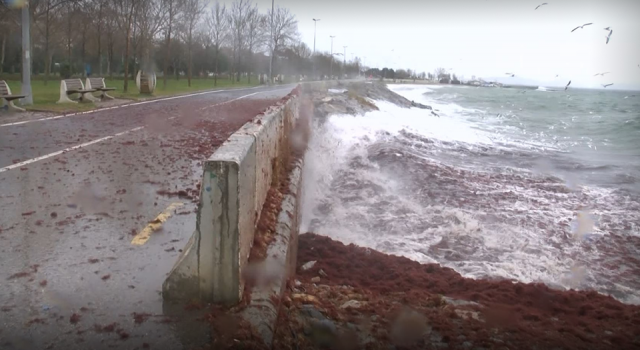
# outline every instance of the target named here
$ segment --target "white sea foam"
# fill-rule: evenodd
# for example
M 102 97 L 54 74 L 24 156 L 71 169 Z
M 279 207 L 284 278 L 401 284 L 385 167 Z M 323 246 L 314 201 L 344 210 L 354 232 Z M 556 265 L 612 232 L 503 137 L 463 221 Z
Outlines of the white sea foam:
M 620 197 L 615 190 L 583 185 L 570 189 L 552 164 L 531 162 L 528 169 L 518 162 L 531 158 L 544 143 L 528 142 L 479 124 L 481 111 L 462 107 L 452 103 L 434 103 L 424 92 L 433 87 L 396 85 L 391 88 L 406 97 L 438 108 L 443 115 L 440 119 L 421 109 L 405 109 L 384 101 L 374 101 L 380 110 L 368 113 L 364 116 L 334 115 L 314 128 L 305 162 L 302 230 L 326 235 L 339 240 L 406 257 L 425 263 L 436 262 L 453 268 L 465 276 L 475 278 L 498 276 L 528 282 L 544 282 L 555 286 L 593 288 L 628 302 L 640 301 L 640 292 L 629 286 L 635 282 L 611 276 L 601 265 L 616 258 L 610 238 L 610 233 L 622 227 L 638 228 L 640 205 L 635 198 Z

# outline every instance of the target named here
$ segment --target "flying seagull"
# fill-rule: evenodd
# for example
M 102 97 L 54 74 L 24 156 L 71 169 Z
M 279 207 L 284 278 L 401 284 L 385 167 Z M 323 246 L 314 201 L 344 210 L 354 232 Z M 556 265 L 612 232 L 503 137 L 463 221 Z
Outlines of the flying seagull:
M 558 78 L 559 76 L 557 73 L 555 77 Z
M 547 5 L 547 3 L 543 3 L 539 5 L 534 9 L 536 10 L 542 6 Z
M 516 75 L 512 73 L 504 73 L 507 75 L 511 75 L 509 76 L 513 77 Z
M 604 76 L 606 74 L 611 73 L 609 72 L 605 72 L 601 73 L 598 73 L 593 76 L 599 76 L 597 75 Z
M 594 23 L 588 23 L 584 24 L 575 28 L 572 30 L 570 31 L 573 32 L 578 29 L 580 28 L 584 28 L 584 27 L 592 24 Z
M 564 91 L 565 90 L 566 91 L 571 83 L 571 80 L 570 80 L 565 87 Z
M 612 83 L 608 84 L 602 84 L 603 88 L 605 88 L 614 84 Z
M 608 35 L 606 37 L 606 43 L 607 45 L 609 41 L 612 34 L 613 30 L 610 30 Z

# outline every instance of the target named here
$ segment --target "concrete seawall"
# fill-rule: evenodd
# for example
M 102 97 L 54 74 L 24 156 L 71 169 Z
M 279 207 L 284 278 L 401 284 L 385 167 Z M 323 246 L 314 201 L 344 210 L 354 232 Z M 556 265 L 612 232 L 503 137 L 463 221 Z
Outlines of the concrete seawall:
M 277 104 L 247 123 L 236 132 L 204 162 L 196 229 L 162 287 L 165 308 L 172 309 L 183 303 L 193 302 L 222 304 L 232 306 L 242 301 L 245 306 L 240 316 L 256 330 L 266 345 L 271 345 L 282 296 L 286 289 L 286 283 L 296 270 L 297 245 L 301 214 L 299 199 L 302 194 L 302 175 L 303 161 L 299 144 L 300 130 L 293 130 L 310 122 L 312 108 L 310 104 L 304 105 L 305 94 L 337 86 L 337 82 L 302 83 Z M 280 186 L 284 190 L 275 225 L 272 229 L 272 240 L 268 243 L 264 252 L 264 261 L 249 262 L 259 221 L 270 190 Z M 264 280 L 256 285 L 252 276 Z M 246 283 L 252 284 L 245 292 Z M 290 140 L 293 133 L 296 138 Z
M 247 265 L 257 223 L 269 189 L 277 181 L 276 176 L 289 158 L 288 136 L 299 115 L 298 87 L 282 101 L 246 124 L 234 134 L 204 163 L 196 230 L 163 285 L 163 297 L 168 300 L 179 301 L 197 300 L 232 305 L 240 302 L 244 289 L 243 272 Z

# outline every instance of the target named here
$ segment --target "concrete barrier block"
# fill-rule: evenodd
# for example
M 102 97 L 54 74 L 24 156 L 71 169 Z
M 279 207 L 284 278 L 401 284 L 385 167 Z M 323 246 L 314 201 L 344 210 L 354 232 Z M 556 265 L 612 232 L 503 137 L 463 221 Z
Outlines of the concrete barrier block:
M 246 267 L 254 239 L 255 229 L 269 190 L 278 180 L 279 170 L 288 165 L 290 160 L 289 135 L 298 116 L 298 98 L 291 98 L 284 105 L 272 109 L 248 123 L 235 133 L 205 162 L 203 175 L 194 242 L 191 251 L 198 251 L 194 254 L 197 262 L 193 262 L 193 255 L 188 255 L 180 260 L 163 286 L 167 299 L 173 296 L 197 298 L 202 301 L 229 304 L 235 304 L 241 300 L 244 289 L 243 272 Z M 194 295 L 193 278 L 186 278 L 196 276 L 197 291 Z M 297 208 L 292 212 L 285 200 L 283 205 L 291 213 L 297 213 Z M 186 286 L 184 293 L 175 291 L 182 285 Z M 273 254 L 290 256 L 290 253 L 277 253 Z M 195 272 L 193 265 L 198 266 Z M 284 265 L 290 266 L 285 260 Z
M 173 268 L 164 282 L 162 288 L 163 298 L 169 300 L 186 302 L 194 299 L 194 296 L 199 296 L 198 264 L 198 260 L 197 256 L 199 235 L 194 232 Z
M 202 300 L 209 300 L 217 303 L 232 304 L 240 301 L 244 285 L 241 275 L 243 269 L 246 265 L 253 240 L 256 220 L 254 214 L 256 183 L 255 175 L 256 159 L 256 150 L 253 136 L 234 134 L 205 162 L 197 227 L 199 239 L 199 254 L 198 273 L 200 280 L 200 296 Z
M 260 123 L 249 123 L 239 130 L 239 134 L 251 135 L 255 138 L 256 146 L 256 192 L 254 212 L 256 223 L 259 218 L 262 208 L 266 200 L 268 191 L 274 181 L 274 173 L 276 166 L 275 160 L 279 155 L 281 147 L 281 138 L 283 134 L 283 116 L 282 107 L 261 116 L 256 120 Z
M 251 292 L 249 305 L 242 312 L 242 317 L 250 323 L 257 331 L 267 346 L 272 345 L 281 298 L 285 290 L 287 280 L 295 274 L 299 231 L 300 219 L 301 212 L 299 208 L 302 191 L 302 171 L 303 161 L 299 160 L 290 174 L 289 193 L 284 197 L 276 226 L 276 234 L 274 240 L 267 249 L 267 256 L 270 264 L 283 267 L 279 278 L 264 286 L 255 289 Z

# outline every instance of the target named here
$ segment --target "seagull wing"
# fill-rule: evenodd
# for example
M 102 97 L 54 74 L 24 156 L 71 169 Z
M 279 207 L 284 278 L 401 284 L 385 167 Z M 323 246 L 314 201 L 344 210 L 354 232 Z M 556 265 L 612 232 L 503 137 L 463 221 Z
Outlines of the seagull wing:
M 539 5 L 534 9 L 536 10 L 541 6 L 543 5 Z
M 580 26 L 577 27 L 570 31 L 573 32 L 578 29 L 582 27 Z
M 566 91 L 571 83 L 571 79 L 565 87 L 565 91 Z
M 582 27 L 594 24 L 592 23 L 585 23 L 587 24 L 583 24 Z

